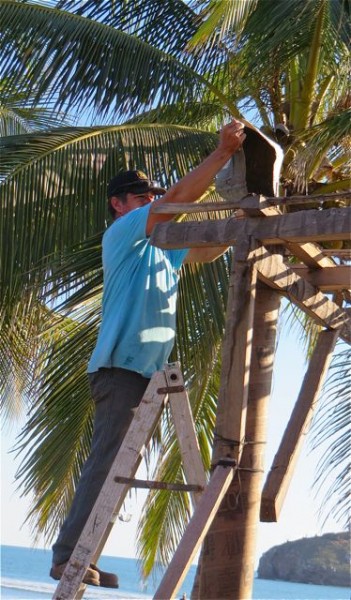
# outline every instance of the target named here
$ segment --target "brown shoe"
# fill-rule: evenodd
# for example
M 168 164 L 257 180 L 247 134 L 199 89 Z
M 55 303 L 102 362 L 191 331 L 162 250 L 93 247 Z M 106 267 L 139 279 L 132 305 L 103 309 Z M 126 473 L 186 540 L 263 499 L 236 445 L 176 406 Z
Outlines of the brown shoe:
M 100 579 L 100 585 L 101 587 L 112 588 L 117 588 L 119 587 L 118 576 L 113 573 L 106 572 L 102 571 L 94 564 L 90 564 L 91 569 L 95 570 L 98 574 Z
M 95 568 L 88 567 L 82 582 L 85 584 L 96 586 L 100 586 L 100 580 L 99 573 Z M 67 562 L 60 564 L 53 564 L 50 573 L 51 577 L 56 580 L 60 580 L 67 564 L 68 564 L 68 560 Z

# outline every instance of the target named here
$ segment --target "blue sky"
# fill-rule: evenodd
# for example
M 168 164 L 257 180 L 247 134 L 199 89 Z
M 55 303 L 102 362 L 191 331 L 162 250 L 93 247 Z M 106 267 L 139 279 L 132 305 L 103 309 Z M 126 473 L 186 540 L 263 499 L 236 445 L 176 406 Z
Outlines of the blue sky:
M 316 466 L 321 452 L 309 450 L 308 435 L 288 493 L 278 523 L 260 523 L 258 533 L 256 561 L 263 552 L 275 545 L 303 537 L 308 537 L 334 531 L 341 531 L 342 527 L 330 517 L 323 525 L 324 518 L 317 516 L 323 497 L 315 498 L 315 492 L 312 488 Z M 283 329 L 278 347 L 273 382 L 273 389 L 270 404 L 267 435 L 266 470 L 268 471 L 297 398 L 306 369 L 303 349 L 294 332 L 288 326 Z M 21 498 L 14 481 L 15 472 L 20 462 L 8 451 L 13 446 L 18 428 L 2 431 L 1 499 L 1 544 L 28 546 L 33 545 L 34 538 L 27 525 L 23 525 L 29 505 L 29 498 Z M 117 522 L 105 547 L 104 554 L 131 557 L 135 557 L 135 536 L 139 511 L 147 492 L 139 491 L 126 500 L 125 512 L 132 515 L 130 522 Z M 40 547 L 44 547 L 43 539 L 39 538 L 36 543 Z M 145 473 L 139 472 L 139 477 L 145 477 Z

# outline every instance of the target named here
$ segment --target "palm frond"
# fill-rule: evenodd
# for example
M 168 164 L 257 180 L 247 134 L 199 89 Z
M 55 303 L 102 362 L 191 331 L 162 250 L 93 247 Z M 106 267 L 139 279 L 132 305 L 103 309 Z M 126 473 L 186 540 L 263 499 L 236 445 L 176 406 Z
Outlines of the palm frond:
M 222 97 L 221 89 L 214 89 L 209 80 L 209 64 L 204 71 L 200 61 L 178 50 L 172 54 L 162 46 L 152 45 L 138 34 L 133 36 L 127 26 L 127 32 L 85 17 L 39 4 L 19 3 L 13 0 L 1 0 L 3 34 L 1 43 L 3 76 L 10 88 L 32 81 L 37 102 L 49 90 L 59 109 L 69 106 L 71 111 L 83 109 L 86 114 L 92 111 L 101 116 L 113 115 L 125 119 L 139 111 L 149 110 L 165 103 L 176 102 L 185 99 L 190 102 L 196 101 L 204 89 L 211 88 L 215 95 Z M 173 26 L 178 32 L 180 24 L 174 19 Z M 217 67 L 223 59 L 215 57 L 214 62 Z M 153 11 L 153 15 L 157 20 L 162 17 Z M 143 11 L 139 16 L 143 23 Z M 134 18 L 137 23 L 137 12 Z
M 274 63 L 280 65 L 280 70 L 284 69 L 296 55 L 304 56 L 306 51 L 310 48 L 313 31 L 319 14 L 324 10 L 325 18 L 323 29 L 323 56 L 326 64 L 330 67 L 339 63 L 338 57 L 347 57 L 348 51 L 339 27 L 336 23 L 336 12 L 338 7 L 339 26 L 347 17 L 347 7 L 338 0 L 296 0 L 290 3 L 266 0 L 258 2 L 256 9 L 251 15 L 247 22 L 244 34 L 248 37 L 245 49 L 245 72 L 254 74 L 260 68 L 262 77 L 262 67 L 266 76 L 265 64 L 269 73 L 268 62 L 274 59 Z M 331 55 L 335 56 L 335 61 L 329 61 Z M 269 76 L 273 76 L 272 67 Z
M 201 102 L 172 104 L 153 110 L 141 113 L 127 121 L 127 123 L 142 123 L 146 124 L 155 123 L 159 124 L 164 123 L 191 126 L 201 129 L 207 129 L 214 132 L 219 130 L 221 126 L 228 116 L 228 112 L 223 106 L 223 104 L 215 99 L 212 100 L 204 98 Z
M 188 44 L 188 48 L 195 48 L 199 46 L 212 47 L 216 44 L 223 45 L 231 49 L 238 45 L 242 33 L 248 18 L 255 9 L 259 0 L 248 0 L 244 2 L 233 0 L 229 3 L 225 0 L 207 0 L 201 9 L 198 19 L 202 21 L 196 32 Z
M 34 531 L 44 533 L 45 539 L 51 541 L 67 513 L 83 464 L 89 453 L 92 431 L 93 405 L 90 394 L 86 372 L 86 358 L 94 339 L 86 331 L 84 327 L 69 319 L 61 319 L 58 323 L 56 318 L 55 328 L 50 330 L 49 323 L 47 334 L 42 338 L 41 357 L 36 370 L 35 389 L 31 389 L 31 396 L 35 398 L 28 420 L 21 434 L 16 450 L 24 457 L 16 476 L 23 493 L 34 498 L 28 519 Z M 47 372 L 45 382 L 41 378 L 43 371 Z
M 323 495 L 323 501 L 320 506 L 320 512 L 325 518 L 331 513 L 346 531 L 350 525 L 349 491 L 351 482 L 350 456 L 350 435 L 351 413 L 350 403 L 351 357 L 350 349 L 339 343 L 330 368 L 331 374 L 324 388 L 324 399 L 314 421 L 313 428 L 313 449 L 318 449 L 323 451 L 314 482 L 314 486 L 318 496 Z
M 28 133 L 35 130 L 48 129 L 66 124 L 69 124 L 69 119 L 62 114 L 50 107 L 50 103 L 47 105 L 44 97 L 42 106 L 37 106 L 31 98 L 31 90 L 25 91 L 21 91 L 17 90 L 4 92 L 5 83 L 0 81 L 0 137 L 3 137 Z
M 106 215 L 106 187 L 109 180 L 118 170 L 125 168 L 140 168 L 151 173 L 165 185 L 171 184 L 175 179 L 194 167 L 215 145 L 216 135 L 183 127 L 130 125 L 126 126 L 88 129 L 69 128 L 25 136 L 16 136 L 5 138 L 1 141 L 4 159 L 4 168 L 9 175 L 1 187 L 2 206 L 1 221 L 3 250 L 1 268 L 2 293 L 10 294 L 7 299 L 11 298 L 12 290 L 18 289 L 16 274 L 21 278 L 21 286 L 33 282 L 33 268 L 40 266 L 46 278 L 50 269 L 50 262 L 56 257 L 90 237 L 104 230 Z M 46 271 L 42 268 L 46 261 Z
M 345 179 L 346 183 L 349 179 L 350 154 L 347 155 L 347 148 L 350 144 L 350 125 L 351 109 L 347 109 L 330 116 L 329 118 L 310 129 L 300 138 L 305 145 L 296 156 L 295 160 L 291 161 L 289 168 L 290 176 L 295 178 L 297 188 L 301 187 L 304 181 L 310 180 L 312 177 L 317 175 L 316 171 L 321 165 L 324 158 L 331 160 L 336 160 L 342 154 L 346 154 L 342 167 L 339 173 L 338 179 Z
M 180 0 L 130 0 L 126 2 L 122 0 L 84 0 L 78 4 L 75 0 L 60 0 L 57 5 L 58 9 L 82 16 L 88 19 L 99 22 L 134 36 L 166 52 L 178 57 L 183 54 L 186 43 L 196 28 L 196 15 L 187 2 Z
M 7 310 L 6 297 L 4 301 L 6 307 L 1 310 L 0 361 L 0 406 L 4 422 L 16 420 L 23 415 L 24 410 L 27 406 L 33 369 L 40 353 L 40 344 L 38 339 L 39 325 L 46 316 L 47 310 L 45 306 L 37 302 L 29 293 L 24 304 L 27 308 L 23 311 L 23 303 L 19 301 L 11 305 L 11 310 Z

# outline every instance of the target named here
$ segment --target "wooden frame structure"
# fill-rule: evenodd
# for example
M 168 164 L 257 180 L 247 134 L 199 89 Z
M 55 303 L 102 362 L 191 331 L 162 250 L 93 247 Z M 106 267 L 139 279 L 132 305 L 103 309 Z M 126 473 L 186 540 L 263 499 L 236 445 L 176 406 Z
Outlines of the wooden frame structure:
M 222 370 L 213 455 L 214 468 L 225 457 L 237 461 L 238 473 L 232 480 L 204 541 L 200 564 L 204 567 L 198 575 L 193 598 L 205 597 L 209 600 L 247 598 L 251 595 L 254 573 L 253 560 L 258 520 L 276 521 L 290 482 L 305 432 L 314 410 L 320 389 L 326 375 L 334 347 L 338 337 L 347 343 L 351 343 L 351 314 L 344 304 L 350 301 L 351 274 L 349 266 L 337 263 L 338 251 L 326 253 L 320 243 L 350 240 L 351 224 L 351 207 L 322 209 L 325 197 L 270 198 L 251 194 L 237 203 L 227 202 L 212 204 L 171 207 L 171 212 L 188 213 L 233 210 L 234 214 L 224 219 L 203 221 L 169 222 L 156 226 L 150 242 L 162 248 L 179 248 L 209 246 L 235 246 L 227 310 L 227 322 L 222 354 Z M 276 324 L 281 296 L 286 297 L 319 324 L 322 329 L 293 413 L 262 492 L 263 458 L 265 439 L 265 422 L 270 392 L 274 358 Z M 303 204 L 311 208 L 288 213 L 283 212 L 284 205 L 297 206 Z M 349 201 L 350 193 L 332 196 Z M 222 576 L 224 572 L 231 573 L 232 585 Z M 168 212 L 170 208 L 165 205 L 157 208 L 158 212 Z M 350 253 L 344 252 L 341 257 L 351 259 Z
M 310 421 L 338 337 L 351 343 L 350 314 L 343 306 L 343 300 L 350 301 L 350 269 L 326 255 L 318 242 L 350 239 L 351 208 L 301 211 L 287 215 L 281 211 L 279 200 L 250 195 L 240 201 L 240 212 L 219 221 L 169 223 L 157 226 L 152 235 L 151 242 L 163 248 L 235 245 L 228 298 L 226 328 L 223 344 L 221 383 L 218 401 L 211 477 L 207 484 L 199 451 L 190 406 L 178 364 L 165 366 L 165 371 L 154 374 L 54 594 L 54 600 L 79 600 L 85 591 L 81 583 L 88 565 L 99 557 L 126 494 L 130 486 L 183 491 L 192 493 L 194 514 L 154 598 L 160 600 L 175 598 L 189 566 L 202 543 L 202 554 L 192 598 L 210 600 L 248 598 L 252 591 L 257 524 L 259 520 L 272 521 L 277 519 L 292 476 L 305 431 Z M 282 295 L 311 316 L 322 329 L 297 402 L 262 492 L 266 419 L 272 379 L 278 314 Z M 134 476 L 148 442 L 166 404 L 169 404 L 180 448 L 187 485 L 136 480 Z M 179 206 L 179 212 L 204 211 L 203 205 Z M 205 205 L 206 211 L 229 209 L 227 203 Z M 169 206 L 158 206 L 159 211 L 168 212 Z M 335 294 L 332 298 L 324 295 L 324 289 Z M 300 263 L 290 262 L 292 256 Z

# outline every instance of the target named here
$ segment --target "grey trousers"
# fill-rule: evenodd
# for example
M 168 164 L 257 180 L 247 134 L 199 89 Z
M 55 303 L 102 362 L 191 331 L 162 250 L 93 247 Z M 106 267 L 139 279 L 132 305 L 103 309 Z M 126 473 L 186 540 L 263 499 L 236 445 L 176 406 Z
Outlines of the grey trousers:
M 103 369 L 89 375 L 89 380 L 93 398 L 95 403 L 95 412 L 94 427 L 90 454 L 83 467 L 81 475 L 69 513 L 61 528 L 57 539 L 53 547 L 53 564 L 61 564 L 68 560 L 78 540 L 112 464 L 118 450 L 133 418 L 135 410 L 139 404 L 150 380 L 135 372 L 119 368 Z

